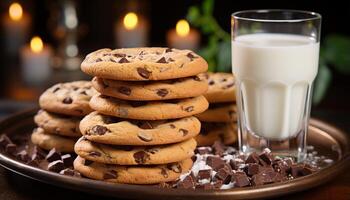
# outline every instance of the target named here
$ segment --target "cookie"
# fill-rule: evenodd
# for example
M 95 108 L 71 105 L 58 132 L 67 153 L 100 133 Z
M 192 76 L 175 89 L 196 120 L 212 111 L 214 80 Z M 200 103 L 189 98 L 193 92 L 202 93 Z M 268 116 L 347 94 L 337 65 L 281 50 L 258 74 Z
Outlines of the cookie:
M 89 106 L 89 101 L 93 95 L 97 93 L 95 89 L 92 86 L 90 81 L 73 81 L 75 82 L 60 83 L 53 86 L 48 89 L 40 96 L 39 103 L 41 108 L 46 110 L 50 112 L 63 114 L 77 116 L 83 116 L 93 111 Z
M 115 146 L 96 143 L 90 141 L 83 137 L 77 141 L 74 148 L 75 152 L 80 156 L 86 159 L 93 161 L 107 164 L 130 165 L 141 165 L 162 164 L 176 162 L 190 158 L 193 154 L 196 147 L 196 141 L 192 138 L 188 140 L 178 143 L 166 145 L 156 146 Z
M 97 180 L 101 180 L 115 183 L 132 184 L 155 184 L 163 182 L 168 182 L 177 180 L 181 174 L 187 173 L 191 168 L 193 164 L 192 160 L 188 159 L 175 163 L 168 164 L 164 165 L 146 166 L 128 166 L 112 165 L 108 165 L 101 163 L 93 162 L 86 160 L 78 155 L 74 162 L 74 169 L 78 171 L 86 177 Z
M 71 116 L 58 114 L 50 113 L 44 110 L 39 110 L 39 112 L 34 116 L 34 120 L 36 124 L 40 127 L 44 129 L 45 133 L 53 134 L 71 137 L 79 137 L 82 135 L 81 134 L 79 130 L 79 126 L 80 118 L 75 117 Z
M 136 82 L 126 81 L 119 81 L 108 79 L 104 79 L 96 77 L 93 78 L 92 83 L 93 87 L 99 92 L 104 95 L 115 97 L 119 99 L 130 100 L 137 100 L 141 101 L 150 100 L 160 100 L 175 99 L 192 97 L 199 96 L 205 93 L 208 89 L 208 85 L 206 79 L 202 76 L 194 76 L 190 77 L 170 80 L 156 81 L 140 81 Z
M 201 133 L 194 138 L 197 142 L 198 146 L 208 146 L 212 145 L 215 141 L 220 140 L 226 145 L 231 144 L 237 141 L 237 126 L 236 124 L 222 123 L 202 123 Z
M 204 59 L 190 50 L 183 50 L 164 48 L 125 48 L 123 49 L 117 49 L 113 50 L 109 49 L 101 49 L 93 52 L 87 55 L 81 66 L 82 71 L 90 75 L 108 79 L 119 80 L 130 80 L 134 81 L 143 80 L 163 80 L 179 78 L 197 75 L 198 74 L 207 71 L 208 65 Z
M 204 112 L 196 115 L 196 116 L 200 121 L 205 122 L 236 122 L 237 120 L 237 109 L 235 104 L 229 103 L 219 103 L 215 104 L 210 104 L 208 110 L 207 110 Z
M 65 137 L 57 135 L 51 134 L 46 134 L 44 130 L 41 128 L 37 128 L 33 130 L 31 137 L 31 139 L 32 143 L 38 146 L 43 149 L 48 150 L 55 148 L 59 151 L 62 152 L 74 152 L 74 145 L 76 141 L 76 140 L 69 137 Z
M 128 120 L 104 115 L 97 112 L 92 112 L 81 120 L 80 125 L 80 129 L 83 134 L 88 140 L 99 143 L 117 145 L 155 145 L 175 143 L 187 140 L 199 134 L 201 125 L 199 121 L 196 117 L 188 117 L 174 120 L 152 121 Z
M 121 100 L 111 97 L 103 95 L 96 95 L 91 98 L 90 103 L 90 107 L 95 110 L 103 114 L 108 115 L 114 116 L 122 118 L 134 119 L 145 120 L 159 120 L 181 118 L 191 116 L 200 113 L 204 111 L 208 108 L 208 103 L 204 96 L 200 96 L 196 97 L 177 100 L 151 101 L 152 102 L 138 101 L 129 101 Z
M 220 73 L 207 73 L 206 75 L 208 82 L 209 87 L 207 91 L 204 95 L 210 103 L 227 102 L 235 102 L 236 100 L 236 96 L 235 92 L 236 92 L 234 76 L 230 73 L 224 73 L 218 72 Z

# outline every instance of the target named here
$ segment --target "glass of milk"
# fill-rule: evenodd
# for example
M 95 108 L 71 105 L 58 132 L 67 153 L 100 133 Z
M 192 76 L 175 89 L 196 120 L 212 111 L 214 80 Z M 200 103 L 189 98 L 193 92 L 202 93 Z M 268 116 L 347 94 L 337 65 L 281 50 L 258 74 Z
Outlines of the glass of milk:
M 280 156 L 290 156 L 300 161 L 305 158 L 307 133 L 313 82 L 318 72 L 319 46 L 321 19 L 320 13 L 292 10 L 249 10 L 232 13 L 232 71 L 236 78 L 239 134 L 239 144 L 241 152 L 248 153 L 255 151 L 260 151 L 269 147 L 273 154 Z

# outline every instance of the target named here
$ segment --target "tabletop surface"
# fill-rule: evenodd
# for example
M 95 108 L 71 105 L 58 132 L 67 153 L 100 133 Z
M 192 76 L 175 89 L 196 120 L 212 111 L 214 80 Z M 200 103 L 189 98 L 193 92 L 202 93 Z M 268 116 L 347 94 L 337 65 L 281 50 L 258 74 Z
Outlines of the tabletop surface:
M 61 200 L 67 198 L 79 200 L 101 199 L 101 197 L 89 194 L 56 187 L 27 178 L 0 167 L 0 200 L 35 200 L 40 199 Z M 329 182 L 321 186 L 302 192 L 297 193 L 283 197 L 283 199 L 316 199 L 321 200 L 325 199 L 350 200 L 350 173 L 344 172 L 343 174 Z M 342 113 L 338 111 L 336 112 L 329 112 L 315 110 L 312 115 L 312 116 L 331 123 L 335 125 L 349 133 L 350 131 L 349 116 L 346 112 Z M 32 103 L 15 103 L 3 101 L 0 101 L 0 119 L 10 114 L 17 111 L 34 106 Z M 107 199 L 109 198 L 102 198 Z

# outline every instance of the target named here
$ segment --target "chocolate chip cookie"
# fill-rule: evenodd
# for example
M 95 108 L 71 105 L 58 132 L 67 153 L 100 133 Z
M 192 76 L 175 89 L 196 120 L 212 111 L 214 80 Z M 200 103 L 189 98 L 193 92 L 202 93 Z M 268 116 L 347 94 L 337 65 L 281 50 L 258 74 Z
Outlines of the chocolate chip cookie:
M 31 136 L 31 140 L 33 144 L 37 145 L 41 148 L 46 150 L 50 150 L 54 148 L 61 152 L 74 152 L 74 145 L 76 141 L 77 140 L 70 138 L 72 137 L 65 137 L 57 135 L 45 133 L 44 129 L 40 128 L 35 128 L 37 129 L 34 129 L 32 134 Z
M 58 114 L 50 113 L 44 110 L 39 110 L 39 112 L 34 116 L 34 120 L 36 124 L 40 127 L 44 129 L 45 133 L 65 136 L 72 137 L 80 137 L 81 135 L 80 131 L 79 130 L 79 126 L 80 118 L 71 116 Z
M 53 86 L 48 89 L 40 96 L 39 103 L 41 108 L 46 110 L 50 112 L 76 116 L 83 116 L 93 111 L 89 106 L 89 101 L 93 95 L 97 93 L 95 89 L 92 86 L 90 81 L 73 81 L 75 82 L 60 83 Z
M 91 179 L 100 180 L 117 183 L 132 184 L 155 184 L 157 183 L 174 181 L 179 178 L 181 174 L 188 172 L 191 168 L 193 163 L 191 159 L 186 159 L 182 161 L 163 165 L 147 166 L 131 166 L 109 165 L 104 164 L 90 161 L 78 156 L 74 162 L 74 168 L 78 171 L 83 175 Z
M 196 116 L 200 121 L 205 122 L 236 122 L 237 120 L 237 113 L 236 115 L 237 110 L 236 105 L 232 103 L 218 103 L 214 104 L 210 104 L 209 106 L 209 109 L 202 113 L 196 115 Z
M 152 121 L 131 120 L 127 120 L 115 117 L 104 115 L 97 112 L 92 112 L 81 120 L 80 125 L 80 130 L 87 139 L 94 142 L 106 144 L 121 145 L 157 145 L 175 143 L 187 140 L 199 134 L 201 126 L 199 120 L 195 117 L 188 117 L 174 120 Z
M 198 74 L 207 71 L 208 65 L 204 59 L 190 50 L 183 50 L 164 48 L 127 48 L 123 49 L 117 49 L 113 50 L 109 49 L 101 49 L 87 55 L 81 66 L 82 71 L 90 75 L 108 79 L 119 80 L 131 80 L 135 81 L 142 80 L 163 80 L 179 78 L 197 75 Z
M 147 120 L 154 120 L 173 119 L 191 116 L 200 113 L 204 111 L 208 108 L 208 103 L 204 96 L 175 100 L 153 101 L 148 102 L 142 101 L 127 101 L 121 100 L 107 96 L 103 95 L 96 95 L 91 98 L 90 103 L 91 108 L 103 114 L 108 115 L 114 116 L 122 118 L 132 119 Z
M 231 144 L 237 141 L 237 125 L 234 123 L 202 123 L 201 131 L 200 134 L 195 137 L 195 138 L 197 142 L 198 146 L 208 146 L 212 145 L 215 141 L 220 140 L 225 144 Z
M 234 76 L 230 73 L 223 73 L 219 72 L 217 73 L 207 73 L 205 74 L 207 78 L 209 87 L 207 91 L 204 95 L 210 103 L 227 102 L 235 102 L 236 100 L 236 96 L 235 91 L 236 93 L 235 85 L 235 81 Z
M 194 149 L 196 148 L 196 141 L 192 138 L 188 140 L 178 143 L 166 145 L 152 146 L 115 146 L 96 143 L 87 140 L 84 136 L 76 142 L 74 149 L 77 154 L 82 157 L 89 160 L 101 163 L 109 164 L 128 165 L 146 165 L 161 164 L 177 162 L 184 160 L 191 157 L 194 153 Z
M 108 79 L 104 79 L 96 77 L 93 78 L 92 83 L 95 89 L 104 95 L 115 97 L 119 99 L 130 100 L 137 100 L 141 101 L 152 100 L 159 100 L 176 99 L 192 97 L 198 96 L 203 94 L 208 90 L 208 85 L 206 79 L 202 76 L 194 76 L 190 77 L 170 80 L 156 81 L 133 81 L 135 82 L 127 81 L 119 81 Z

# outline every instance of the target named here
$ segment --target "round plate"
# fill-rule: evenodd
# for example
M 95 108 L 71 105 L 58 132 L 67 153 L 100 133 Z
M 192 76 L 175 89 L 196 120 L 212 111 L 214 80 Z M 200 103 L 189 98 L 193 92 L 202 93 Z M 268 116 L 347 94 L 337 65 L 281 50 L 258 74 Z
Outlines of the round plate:
M 178 199 L 209 199 L 214 200 L 218 199 L 222 200 L 227 199 L 247 199 L 262 198 L 278 196 L 308 189 L 319 185 L 328 181 L 345 169 L 350 162 L 349 141 L 345 133 L 328 124 L 318 120 L 312 119 L 310 123 L 308 138 L 309 145 L 313 145 L 320 155 L 325 155 L 336 161 L 330 166 L 310 175 L 281 183 L 277 183 L 261 186 L 242 188 L 235 188 L 227 190 L 201 190 L 167 189 L 154 186 L 147 186 L 120 184 L 116 184 L 92 180 L 85 178 L 78 178 L 66 176 L 36 168 L 17 161 L 0 152 L 0 164 L 4 167 L 12 171 L 27 177 L 50 184 L 61 187 L 107 196 L 122 198 L 163 199 L 175 198 Z M 11 135 L 29 134 L 34 127 L 33 117 L 37 110 L 35 109 L 14 115 L 0 122 L 0 134 L 5 133 Z

